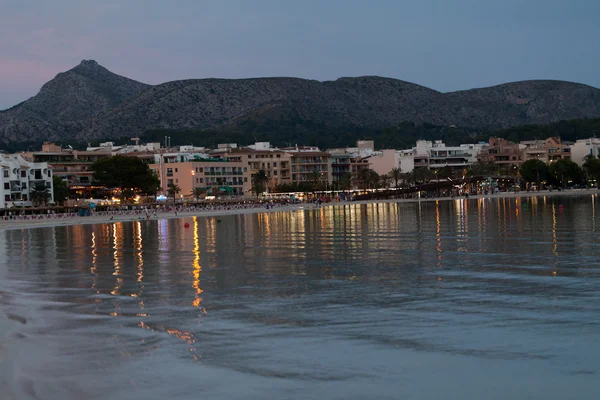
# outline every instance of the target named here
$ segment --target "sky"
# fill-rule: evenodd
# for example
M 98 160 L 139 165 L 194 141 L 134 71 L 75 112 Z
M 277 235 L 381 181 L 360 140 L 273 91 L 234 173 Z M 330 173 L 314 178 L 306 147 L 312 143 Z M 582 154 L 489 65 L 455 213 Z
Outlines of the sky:
M 600 0 L 208 0 L 0 0 L 0 111 L 37 94 L 42 85 L 58 73 L 74 67 L 83 59 L 93 59 L 113 72 L 150 84 L 180 79 L 217 77 L 226 78 L 289 76 L 329 81 L 344 76 L 379 75 L 412 82 L 445 92 L 529 79 L 554 79 L 578 82 L 600 87 Z

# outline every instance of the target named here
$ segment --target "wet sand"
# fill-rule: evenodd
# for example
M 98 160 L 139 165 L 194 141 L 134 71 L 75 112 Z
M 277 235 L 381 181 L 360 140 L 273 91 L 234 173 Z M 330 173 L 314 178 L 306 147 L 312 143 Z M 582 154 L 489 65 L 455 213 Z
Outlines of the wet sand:
M 161 212 L 150 220 L 159 220 L 177 218 L 184 218 L 193 216 L 208 217 L 275 212 L 282 212 L 345 205 L 370 204 L 377 203 L 408 203 L 434 201 L 453 201 L 466 198 L 462 196 L 453 198 L 445 197 L 410 199 L 366 200 L 359 201 L 323 203 L 319 206 L 306 203 L 282 206 L 269 209 L 262 207 L 229 210 L 225 209 L 190 211 L 178 212 L 176 216 L 174 212 Z M 59 219 L 31 220 L 18 220 L 0 221 L 0 230 L 63 226 L 90 224 L 96 224 L 145 220 L 145 215 L 114 215 L 112 220 L 110 215 L 95 215 L 87 217 L 75 217 Z M 549 196 L 553 197 L 562 196 L 587 196 L 600 193 L 599 189 L 576 189 L 578 190 L 525 192 L 511 193 L 503 192 L 491 195 L 477 195 L 469 196 L 469 199 L 523 198 L 528 198 Z

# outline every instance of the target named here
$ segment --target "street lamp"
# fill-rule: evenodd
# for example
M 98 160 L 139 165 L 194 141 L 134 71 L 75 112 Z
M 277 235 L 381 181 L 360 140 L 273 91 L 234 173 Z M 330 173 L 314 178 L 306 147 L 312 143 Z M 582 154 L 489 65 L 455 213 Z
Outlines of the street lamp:
M 193 168 L 191 171 L 192 180 L 191 189 L 191 199 L 193 199 L 194 193 L 194 186 L 195 182 L 194 179 L 195 175 L 195 171 Z

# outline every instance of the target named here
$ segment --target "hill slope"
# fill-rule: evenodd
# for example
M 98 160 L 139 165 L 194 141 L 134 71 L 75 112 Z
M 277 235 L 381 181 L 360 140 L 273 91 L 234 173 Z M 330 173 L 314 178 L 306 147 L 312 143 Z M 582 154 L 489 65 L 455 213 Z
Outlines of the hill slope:
M 346 127 L 376 128 L 395 125 L 407 121 L 445 126 L 450 125 L 472 129 L 495 129 L 527 124 L 545 124 L 567 119 L 600 117 L 600 89 L 580 84 L 558 81 L 527 81 L 511 83 L 486 88 L 444 93 L 399 80 L 377 77 L 342 78 L 324 82 L 294 78 L 212 79 L 174 81 L 151 87 L 114 74 L 92 61 L 85 61 L 77 67 L 58 76 L 44 86 L 38 95 L 11 109 L 0 113 L 0 142 L 13 140 L 77 138 L 81 140 L 138 136 L 149 130 L 164 129 L 215 129 L 232 132 L 259 133 L 267 129 L 271 131 L 283 130 L 299 133 L 310 132 L 315 126 L 339 129 Z
M 23 140 L 42 138 L 58 139 L 74 134 L 79 133 L 92 117 L 102 111 L 115 107 L 150 86 L 115 74 L 91 60 L 84 60 L 76 67 L 58 75 L 43 86 L 37 95 L 5 111 L 0 111 L 0 140 L 6 141 Z

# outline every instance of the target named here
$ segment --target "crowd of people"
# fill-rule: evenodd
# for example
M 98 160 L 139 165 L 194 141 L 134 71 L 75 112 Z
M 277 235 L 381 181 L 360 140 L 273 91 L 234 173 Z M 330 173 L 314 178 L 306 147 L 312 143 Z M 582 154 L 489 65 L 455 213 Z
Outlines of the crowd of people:
M 0 216 L 3 221 L 16 220 L 35 220 L 64 219 L 91 216 L 109 216 L 111 220 L 118 216 L 135 216 L 146 219 L 157 218 L 161 215 L 173 215 L 178 216 L 179 213 L 186 212 L 213 212 L 229 210 L 238 210 L 262 208 L 269 209 L 284 207 L 292 203 L 286 200 L 277 200 L 273 201 L 246 201 L 219 203 L 202 203 L 182 205 L 172 204 L 138 205 L 111 206 L 96 210 L 91 208 L 81 208 L 76 211 L 58 212 L 52 209 L 42 210 L 14 210 L 4 211 Z

